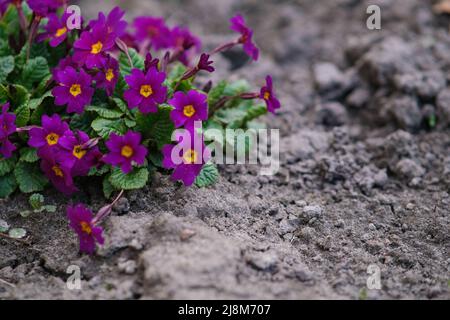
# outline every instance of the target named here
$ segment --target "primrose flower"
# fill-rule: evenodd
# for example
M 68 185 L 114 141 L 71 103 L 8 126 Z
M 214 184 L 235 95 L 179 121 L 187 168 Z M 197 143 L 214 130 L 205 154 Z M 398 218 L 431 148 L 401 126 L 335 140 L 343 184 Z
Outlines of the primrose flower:
M 110 152 L 103 157 L 103 161 L 114 166 L 119 166 L 125 174 L 131 172 L 133 163 L 140 165 L 144 164 L 146 156 L 148 152 L 147 148 L 141 145 L 141 134 L 133 131 L 129 131 L 123 136 L 121 136 L 111 133 L 109 140 L 105 143 Z
M 170 116 L 172 120 L 177 128 L 186 125 L 192 125 L 194 121 L 203 120 L 203 121 L 208 119 L 208 114 L 207 97 L 206 95 L 195 90 L 191 90 L 186 94 L 180 91 L 176 92 L 171 100 L 169 100 L 169 104 L 175 107 L 171 112 Z
M 71 67 L 75 69 L 79 67 L 79 65 L 73 61 L 72 57 L 71 56 L 67 56 L 67 57 L 60 59 L 57 66 L 54 68 L 52 70 L 53 79 L 58 83 L 62 82 L 58 79 L 58 73 L 63 70 L 70 66 Z
M 69 168 L 72 168 L 72 176 L 86 176 L 91 168 L 97 165 L 99 159 L 101 154 L 97 146 L 91 147 L 87 144 L 90 140 L 89 136 L 84 132 L 80 130 L 74 133 L 70 131 L 66 131 L 65 135 L 59 139 L 59 144 L 62 152 L 65 156 L 62 162 L 62 165 Z
M 122 37 L 125 33 L 126 28 L 128 23 L 122 19 L 126 13 L 117 6 L 111 10 L 107 17 L 105 15 L 103 12 L 99 12 L 97 20 L 93 20 L 89 23 L 89 27 L 92 29 L 100 27 L 106 26 L 107 32 L 114 35 L 114 37 Z
M 253 42 L 252 38 L 253 36 L 253 31 L 246 24 L 244 19 L 241 15 L 237 15 L 230 19 L 231 24 L 230 29 L 241 34 L 239 41 L 239 43 L 243 44 L 244 51 L 255 61 L 257 61 L 259 56 L 259 50 Z
M 188 55 L 187 51 L 191 49 L 191 48 L 195 49 L 195 52 L 199 52 L 202 45 L 200 39 L 191 34 L 189 29 L 177 26 L 171 30 L 170 36 L 171 38 L 171 46 L 178 50 L 182 52 L 178 58 L 183 64 L 188 65 Z
M 98 72 L 94 78 L 97 87 L 102 88 L 106 90 L 108 96 L 112 95 L 115 89 L 119 76 L 119 66 L 117 60 L 109 56 L 108 59 L 103 62 L 99 72 Z
M 91 211 L 82 204 L 79 204 L 75 206 L 71 206 L 67 208 L 67 216 L 69 220 L 69 225 L 77 234 L 79 239 L 80 247 L 80 251 L 85 253 L 92 254 L 95 252 L 97 242 L 101 245 L 104 244 L 104 239 L 102 235 L 103 231 L 101 227 L 96 226 L 93 220 L 93 215 Z
M 66 4 L 68 0 L 27 0 L 27 2 L 32 11 L 38 16 L 42 17 L 46 17 L 48 13 L 54 12 L 59 8 Z
M 134 19 L 134 23 L 133 24 L 136 30 L 136 35 L 135 33 L 136 40 L 140 41 L 151 40 L 151 44 L 153 49 L 158 50 L 167 48 L 171 46 L 171 41 L 172 41 L 170 29 L 167 27 L 163 18 L 155 17 L 150 17 L 142 16 Z
M 57 76 L 60 85 L 56 87 L 52 90 L 52 93 L 55 98 L 55 105 L 68 105 L 67 112 L 70 113 L 76 113 L 80 114 L 84 111 L 84 107 L 90 103 L 94 92 L 94 89 L 90 87 L 92 80 L 90 76 L 82 69 L 78 74 L 75 69 L 71 67 L 68 67 L 63 70 L 58 72 Z
M 16 128 L 15 123 L 16 118 L 15 114 L 7 112 L 9 108 L 9 103 L 7 103 L 2 106 L 2 112 L 0 115 L 0 154 L 5 158 L 11 158 L 12 154 L 16 149 L 15 145 L 9 141 L 8 137 L 12 134 L 16 132 Z
M 264 100 L 267 106 L 268 111 L 275 114 L 275 110 L 280 108 L 281 106 L 280 102 L 277 98 L 274 91 L 272 78 L 270 75 L 266 77 L 266 84 L 265 86 L 261 88 L 260 97 L 260 98 Z
M 202 169 L 204 165 L 211 158 L 211 152 L 205 145 L 203 136 L 195 131 L 194 126 L 188 126 L 182 134 L 178 136 L 178 145 L 165 145 L 162 150 L 163 156 L 163 167 L 167 169 L 174 169 L 171 179 L 175 181 L 181 180 L 185 186 L 191 186 Z
M 165 102 L 167 94 L 167 87 L 163 86 L 163 82 L 165 81 L 165 73 L 156 71 L 156 68 L 151 68 L 145 73 L 138 69 L 133 69 L 130 75 L 125 77 L 125 79 L 130 88 L 124 92 L 124 98 L 127 102 L 130 109 L 136 108 L 137 106 L 142 113 L 154 113 L 158 111 L 157 105 Z
M 67 37 L 69 31 L 66 24 L 68 18 L 71 16 L 65 12 L 60 19 L 55 13 L 49 13 L 48 16 L 48 22 L 46 26 L 45 25 L 46 33 L 40 34 L 37 38 L 38 41 L 42 41 L 46 39 L 51 39 L 49 43 L 51 47 L 56 47 L 64 41 Z
M 57 152 L 45 157 L 41 162 L 41 169 L 52 183 L 55 188 L 66 195 L 71 195 L 78 190 L 73 183 L 71 168 L 63 164 L 66 157 L 64 154 Z
M 105 25 L 96 25 L 92 30 L 83 32 L 78 40 L 74 44 L 75 51 L 73 57 L 74 61 L 81 64 L 85 64 L 88 69 L 91 69 L 95 67 L 101 67 L 102 63 L 106 60 L 104 53 L 114 47 L 116 35 L 108 31 L 108 27 Z
M 44 114 L 42 117 L 42 128 L 32 128 L 29 132 L 30 137 L 28 143 L 30 146 L 38 149 L 38 155 L 42 158 L 51 158 L 53 155 L 53 150 L 58 147 L 59 140 L 69 128 L 68 124 L 62 120 L 58 114 L 54 114 L 50 117 Z

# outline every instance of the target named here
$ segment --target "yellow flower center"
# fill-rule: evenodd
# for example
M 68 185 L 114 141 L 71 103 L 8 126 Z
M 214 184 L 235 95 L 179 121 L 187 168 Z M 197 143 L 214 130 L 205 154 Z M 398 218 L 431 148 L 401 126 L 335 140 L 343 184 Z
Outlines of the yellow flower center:
M 112 81 L 113 77 L 114 79 L 114 74 L 113 69 L 108 69 L 106 73 L 106 77 L 107 81 L 110 81 L 108 82 Z
M 268 92 L 267 90 L 264 94 L 264 100 L 269 100 L 271 95 L 270 94 L 269 90 Z
M 184 106 L 183 110 L 183 114 L 188 117 L 192 117 L 195 113 L 195 109 L 194 109 L 193 105 L 188 105 Z
M 153 94 L 153 90 L 151 86 L 149 85 L 142 85 L 140 89 L 140 94 L 146 98 L 147 98 L 151 95 Z
M 81 145 L 78 145 L 73 148 L 73 154 L 76 158 L 81 159 L 84 157 L 87 152 L 87 151 L 83 149 Z
M 51 133 L 46 136 L 46 140 L 48 144 L 48 145 L 52 146 L 57 144 L 59 139 L 59 135 L 55 133 Z
M 82 232 L 87 233 L 85 234 L 91 235 L 92 231 L 92 229 L 89 223 L 88 223 L 84 221 L 83 221 L 80 223 Z
M 73 96 L 75 97 L 81 94 L 81 86 L 78 84 L 72 84 L 72 85 L 69 90 L 72 95 Z
M 93 54 L 97 54 L 101 52 L 103 45 L 99 40 L 98 42 L 92 45 L 91 48 L 91 53 Z
M 126 145 L 122 147 L 121 151 L 121 155 L 127 158 L 129 158 L 133 155 L 134 151 L 133 150 L 130 146 Z
M 67 32 L 67 28 L 65 27 L 64 27 L 57 29 L 57 30 L 55 34 L 56 37 L 60 37 L 66 33 Z
M 190 150 L 184 153 L 183 158 L 185 163 L 187 164 L 191 164 L 196 163 L 197 159 L 197 152 L 191 149 Z
M 60 167 L 55 165 L 55 166 L 52 167 L 52 169 L 55 175 L 59 177 L 64 177 L 64 174 Z

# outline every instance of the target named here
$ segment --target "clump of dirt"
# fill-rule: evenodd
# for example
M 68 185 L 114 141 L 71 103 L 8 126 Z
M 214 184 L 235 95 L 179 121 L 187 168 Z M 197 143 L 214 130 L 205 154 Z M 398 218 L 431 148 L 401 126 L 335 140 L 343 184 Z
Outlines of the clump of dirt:
M 205 46 L 211 48 L 230 37 L 224 21 L 237 11 L 242 12 L 253 26 L 263 54 L 260 63 L 242 66 L 240 52 L 215 58 L 217 69 L 226 68 L 228 78 L 262 79 L 269 73 L 273 75 L 283 106 L 278 115 L 267 120 L 268 125 L 281 130 L 281 170 L 276 176 L 259 176 L 257 166 L 222 166 L 220 183 L 208 189 L 185 188 L 173 183 L 165 176 L 155 174 L 146 189 L 130 193 L 115 207 L 113 216 L 105 223 L 106 243 L 94 257 L 77 254 L 77 239 L 68 228 L 65 213 L 66 203 L 82 201 L 97 209 L 105 202 L 94 187 L 89 187 L 75 199 L 63 199 L 49 190 L 45 197 L 59 208 L 57 213 L 37 214 L 25 219 L 18 214 L 27 206 L 27 198 L 19 195 L 1 202 L 0 218 L 15 226 L 24 227 L 30 236 L 29 245 L 0 238 L 0 278 L 10 284 L 0 281 L 0 298 L 131 299 L 138 298 L 201 299 L 222 298 L 245 299 L 272 298 L 278 299 L 319 298 L 345 299 L 450 298 L 450 236 L 449 191 L 450 185 L 450 123 L 448 73 L 450 64 L 448 25 L 450 18 L 432 15 L 432 1 L 295 1 L 242 1 L 230 0 L 211 3 L 189 0 L 181 8 L 178 1 L 128 1 L 129 17 L 145 13 L 170 17 L 169 21 L 183 21 L 199 34 L 207 33 Z M 366 9 L 369 4 L 379 4 L 382 10 L 382 31 L 370 31 L 365 27 Z M 68 265 L 81 267 L 82 290 L 69 290 L 66 285 Z M 381 290 L 369 290 L 366 286 L 369 265 L 376 265 L 381 271 Z M 81 6 L 93 15 L 99 10 L 90 3 Z

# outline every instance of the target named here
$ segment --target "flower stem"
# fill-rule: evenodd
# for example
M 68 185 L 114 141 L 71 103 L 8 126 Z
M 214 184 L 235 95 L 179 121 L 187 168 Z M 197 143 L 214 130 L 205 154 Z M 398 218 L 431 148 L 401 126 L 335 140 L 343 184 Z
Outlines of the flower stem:
M 111 213 L 114 206 L 121 198 L 123 196 L 124 190 L 121 190 L 120 192 L 111 204 L 105 206 L 100 209 L 97 214 L 92 221 L 93 224 L 95 225 L 99 223 Z
M 30 55 L 31 47 L 34 39 L 37 33 L 41 18 L 40 16 L 35 16 L 31 24 L 29 33 L 28 42 L 27 52 L 26 59 L 28 62 Z
M 240 43 L 240 40 L 238 39 L 221 45 L 215 48 L 214 50 L 209 53 L 210 55 L 211 56 L 215 54 L 229 50 Z

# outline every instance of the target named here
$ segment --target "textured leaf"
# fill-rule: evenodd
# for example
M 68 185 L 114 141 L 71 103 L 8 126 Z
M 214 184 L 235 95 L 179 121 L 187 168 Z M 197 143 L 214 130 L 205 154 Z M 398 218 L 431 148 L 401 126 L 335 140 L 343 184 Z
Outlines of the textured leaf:
M 15 168 L 14 173 L 20 189 L 24 193 L 29 193 L 43 191 L 48 181 L 46 177 L 41 173 L 39 166 L 36 164 L 32 164 L 24 162 L 19 162 Z
M 114 191 L 116 191 L 116 190 L 110 182 L 109 180 L 111 176 L 109 175 L 104 178 L 102 186 L 103 186 L 103 191 L 105 198 L 110 199 Z
M 146 184 L 148 180 L 149 173 L 146 167 L 140 168 L 134 168 L 134 170 L 128 174 L 123 173 L 120 168 L 114 168 L 110 177 L 109 181 L 113 187 L 119 190 L 123 189 L 126 190 L 131 190 L 143 188 Z
M 50 74 L 49 67 L 47 61 L 44 57 L 38 57 L 28 60 L 25 64 L 22 71 L 22 81 L 25 86 L 30 88 L 33 83 L 40 82 Z
M 4 57 L 1 57 L 0 60 L 0 82 L 3 83 L 5 82 L 8 76 L 14 69 L 14 57 L 12 56 L 8 56 Z
M 51 97 L 52 97 L 51 91 L 48 91 L 41 96 L 42 97 L 31 99 L 29 102 L 29 108 L 32 110 L 34 110 L 38 108 L 46 98 Z
M 219 177 L 219 173 L 217 168 L 215 164 L 210 163 L 206 163 L 208 164 L 205 164 L 200 173 L 197 177 L 195 183 L 198 187 L 206 187 L 214 184 L 218 181 Z
M 25 237 L 27 233 L 25 229 L 21 228 L 14 228 L 8 231 L 10 232 L 8 233 L 11 238 L 17 239 L 21 239 Z
M 27 125 L 30 119 L 31 113 L 31 112 L 27 104 L 24 104 L 15 110 L 16 118 L 16 126 L 18 127 L 22 127 Z
M 217 85 L 212 88 L 208 94 L 208 104 L 210 107 L 216 104 L 224 94 L 224 91 L 227 85 L 227 82 L 225 81 L 220 81 Z
M 34 194 L 30 196 L 29 201 L 30 206 L 35 210 L 39 210 L 44 204 L 44 196 L 40 194 Z
M 7 159 L 3 158 L 0 158 L 0 176 L 2 176 L 13 171 L 14 168 L 17 160 L 17 156 L 13 156 Z
M 128 48 L 128 52 L 131 58 L 133 64 L 133 68 L 136 68 L 142 70 L 144 69 L 144 59 L 136 50 L 132 48 Z M 119 64 L 121 72 L 122 75 L 125 76 L 130 75 L 132 69 L 129 62 L 128 58 L 125 53 L 121 52 L 120 56 L 119 57 Z
M 23 147 L 25 148 L 20 149 L 20 161 L 22 161 L 32 163 L 36 162 L 40 159 L 39 158 L 37 155 L 37 149 L 28 147 Z
M 158 113 L 152 113 L 145 115 L 139 112 L 136 117 L 136 129 L 143 134 L 144 138 L 148 138 L 157 144 L 158 148 L 162 148 L 164 145 L 171 143 L 171 137 L 172 133 L 175 129 L 173 123 L 170 118 L 170 112 L 172 108 L 168 106 L 160 106 Z
M 107 119 L 116 119 L 120 118 L 123 114 L 120 110 L 110 109 L 106 106 L 108 105 L 100 106 L 91 106 L 86 106 L 85 110 L 95 112 L 101 117 Z
M 12 194 L 16 189 L 17 187 L 17 182 L 13 172 L 10 173 L 1 177 L 0 178 L 0 198 L 5 198 Z
M 248 109 L 246 113 L 245 120 L 246 122 L 251 121 L 257 118 L 266 114 L 267 114 L 267 107 L 264 105 L 263 105 L 259 104 L 261 105 L 256 105 L 252 106 Z
M 110 119 L 98 118 L 93 121 L 91 125 L 94 130 L 96 131 L 98 135 L 104 139 L 108 139 L 111 133 L 113 132 L 119 135 L 121 135 L 125 134 L 127 128 L 126 127 L 124 123 L 123 119 L 112 120 Z

